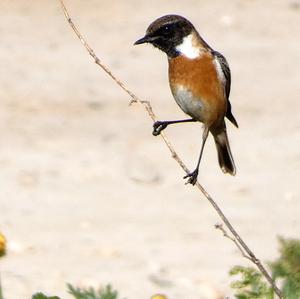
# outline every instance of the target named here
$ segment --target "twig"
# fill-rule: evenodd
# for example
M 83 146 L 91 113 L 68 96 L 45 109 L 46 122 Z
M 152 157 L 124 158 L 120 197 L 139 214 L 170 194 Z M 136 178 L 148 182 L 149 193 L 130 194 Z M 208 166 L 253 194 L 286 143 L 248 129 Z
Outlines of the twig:
M 251 262 L 251 257 L 247 255 L 242 247 L 234 237 L 230 236 L 226 230 L 223 226 L 222 224 L 215 224 L 215 228 L 218 230 L 220 230 L 223 234 L 224 237 L 227 238 L 233 242 L 241 253 L 242 256 L 250 260 Z
M 257 267 L 265 277 L 272 287 L 279 298 L 283 299 L 281 292 L 278 288 L 273 280 L 270 275 L 260 261 L 245 243 L 224 214 L 217 204 L 204 188 L 198 181 L 195 186 L 200 190 L 213 207 L 226 226 L 232 234 L 234 238 L 228 236 L 226 230 L 224 235 L 229 238 L 234 242 L 241 252 L 243 256 L 248 259 L 257 266 Z M 130 104 L 134 103 L 138 103 L 143 105 L 151 119 L 155 122 L 156 118 L 151 105 L 149 101 L 142 100 L 126 87 L 124 83 L 114 75 L 111 71 L 96 55 L 93 50 L 85 40 L 74 24 L 67 10 L 63 0 L 59 0 L 61 4 L 64 14 L 69 24 L 73 30 L 96 64 L 100 66 L 131 98 Z M 161 134 L 163 140 L 170 151 L 172 156 L 180 166 L 186 173 L 189 173 L 189 170 L 177 153 L 169 140 L 163 132 Z

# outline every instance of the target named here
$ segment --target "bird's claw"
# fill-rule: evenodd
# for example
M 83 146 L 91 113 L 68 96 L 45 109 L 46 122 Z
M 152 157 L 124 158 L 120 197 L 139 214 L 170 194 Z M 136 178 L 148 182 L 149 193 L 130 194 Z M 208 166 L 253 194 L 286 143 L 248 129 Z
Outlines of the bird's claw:
M 197 181 L 198 173 L 198 169 L 197 169 L 192 172 L 188 174 L 183 177 L 184 179 L 188 178 L 187 182 L 186 183 L 186 184 L 190 184 L 195 185 Z
M 166 128 L 168 124 L 166 122 L 160 121 L 156 121 L 153 125 L 153 130 L 152 134 L 155 136 L 156 136 L 160 135 L 161 131 L 165 129 Z

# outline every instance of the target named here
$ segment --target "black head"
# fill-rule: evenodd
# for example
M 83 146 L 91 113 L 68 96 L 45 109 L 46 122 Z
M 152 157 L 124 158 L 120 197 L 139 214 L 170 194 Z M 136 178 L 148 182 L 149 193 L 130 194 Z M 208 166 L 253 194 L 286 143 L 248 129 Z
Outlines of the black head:
M 193 30 L 195 30 L 193 25 L 189 21 L 183 17 L 178 15 L 166 15 L 159 18 L 150 24 L 148 28 L 144 37 L 136 41 L 135 44 L 136 45 L 144 43 L 150 43 L 154 46 L 165 52 L 169 57 L 175 57 L 179 54 L 176 49 L 176 46 L 181 44 L 184 37 L 188 36 Z

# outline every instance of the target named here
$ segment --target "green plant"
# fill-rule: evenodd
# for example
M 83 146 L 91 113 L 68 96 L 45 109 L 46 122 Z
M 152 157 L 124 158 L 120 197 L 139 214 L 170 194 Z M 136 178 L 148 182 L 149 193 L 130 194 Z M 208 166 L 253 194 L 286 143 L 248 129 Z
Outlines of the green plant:
M 83 288 L 78 288 L 74 287 L 70 284 L 67 284 L 68 290 L 69 293 L 76 299 L 117 299 L 118 295 L 117 291 L 112 290 L 112 287 L 109 285 L 102 289 L 96 290 L 92 288 L 85 289 Z M 60 298 L 56 296 L 52 297 L 49 297 L 41 293 L 38 293 L 34 295 L 33 294 L 32 299 L 60 299 Z
M 257 270 L 251 267 L 235 266 L 230 270 L 229 274 L 232 276 L 240 275 L 240 279 L 231 283 L 231 287 L 236 290 L 235 298 L 240 299 L 273 299 L 273 291 L 265 281 L 261 273 Z
M 300 240 L 290 239 L 286 239 L 279 237 L 279 251 L 280 255 L 278 259 L 273 262 L 268 263 L 272 273 L 273 279 L 278 282 L 279 278 L 281 281 L 281 289 L 284 299 L 300 299 Z M 231 284 L 231 287 L 236 290 L 235 297 L 238 299 L 274 299 L 274 294 L 273 289 L 268 285 L 259 271 L 251 267 L 236 266 L 229 271 L 231 276 L 239 275 L 239 279 L 235 281 Z
M 55 296 L 49 297 L 41 293 L 38 293 L 34 295 L 33 294 L 32 299 L 60 299 L 59 297 Z
M 111 286 L 109 285 L 108 285 L 103 289 L 96 290 L 92 288 L 86 289 L 76 288 L 69 284 L 67 285 L 68 287 L 69 293 L 73 295 L 75 299 L 117 299 L 118 295 L 117 291 L 113 291 Z
M 279 245 L 280 257 L 274 262 L 269 263 L 275 280 L 279 278 L 282 279 L 282 292 L 286 298 L 291 299 L 300 299 L 300 241 L 295 239 L 286 239 L 279 237 Z
M 0 299 L 4 299 L 2 291 L 1 280 L 0 283 Z

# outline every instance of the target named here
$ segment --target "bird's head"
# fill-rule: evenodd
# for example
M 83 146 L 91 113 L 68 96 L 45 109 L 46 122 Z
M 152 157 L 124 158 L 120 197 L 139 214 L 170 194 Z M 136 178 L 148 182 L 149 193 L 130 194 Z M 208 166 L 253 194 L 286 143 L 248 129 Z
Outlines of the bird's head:
M 163 51 L 170 57 L 176 57 L 177 55 L 184 54 L 183 51 L 188 49 L 183 49 L 181 48 L 193 47 L 193 39 L 197 39 L 198 34 L 191 22 L 185 18 L 181 16 L 177 15 L 166 15 L 157 19 L 149 25 L 145 36 L 135 42 L 134 44 L 137 45 L 145 43 L 149 43 Z

